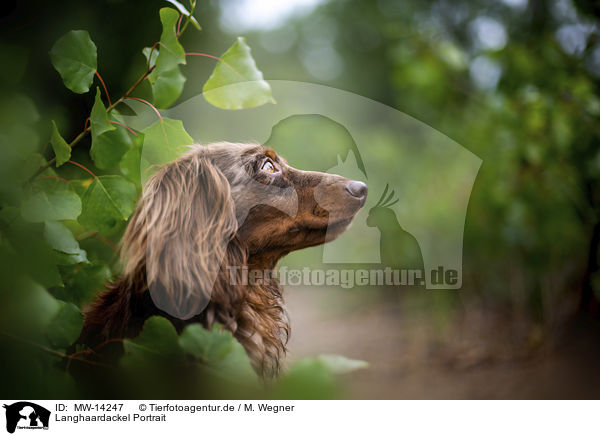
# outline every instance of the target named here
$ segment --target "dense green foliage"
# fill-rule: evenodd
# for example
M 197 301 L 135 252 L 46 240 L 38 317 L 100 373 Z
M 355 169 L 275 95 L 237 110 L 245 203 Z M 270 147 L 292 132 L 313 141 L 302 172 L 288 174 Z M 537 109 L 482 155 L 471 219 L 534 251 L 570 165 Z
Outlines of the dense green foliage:
M 180 12 L 168 7 L 160 9 L 162 32 L 159 42 L 143 50 L 147 61 L 139 79 L 117 100 L 111 101 L 107 88 L 98 71 L 97 47 L 86 30 L 72 30 L 60 37 L 50 50 L 50 60 L 68 89 L 79 94 L 93 91 L 95 96 L 83 129 L 68 142 L 60 133 L 60 122 L 52 120 L 47 145 L 40 151 L 37 134 L 31 127 L 39 118 L 34 101 L 17 93 L 1 106 L 6 111 L 2 120 L 2 160 L 4 167 L 0 216 L 0 254 L 2 261 L 2 323 L 0 330 L 2 344 L 13 357 L 5 362 L 4 376 L 19 383 L 4 383 L 4 397 L 48 397 L 81 396 L 95 394 L 84 386 L 74 387 L 69 369 L 74 362 L 91 371 L 100 364 L 87 358 L 114 341 L 109 341 L 94 351 L 75 344 L 81 332 L 83 321 L 81 310 L 119 270 L 116 245 L 133 211 L 150 165 L 165 163 L 180 155 L 193 140 L 186 132 L 181 121 L 162 117 L 156 108 L 166 109 L 181 96 L 185 80 L 180 68 L 188 57 L 179 39 L 190 21 L 198 24 L 192 16 L 196 4 L 192 0 L 190 11 Z M 217 326 L 210 332 L 197 325 L 191 325 L 179 336 L 166 318 L 154 317 L 147 321 L 139 337 L 122 340 L 124 354 L 108 383 L 124 378 L 128 381 L 111 392 L 126 396 L 212 396 L 231 395 L 251 397 L 270 395 L 263 390 L 243 348 L 230 334 Z M 249 108 L 273 101 L 269 85 L 264 81 L 243 38 L 239 38 L 220 59 L 204 87 L 211 92 L 210 103 L 229 110 Z M 151 107 L 157 120 L 142 131 L 135 131 L 125 124 L 119 111 L 129 109 L 123 104 L 127 99 L 138 100 Z M 85 165 L 73 160 L 72 149 L 89 137 L 89 163 Z M 333 384 L 329 378 L 326 384 L 309 382 L 302 394 L 310 396 L 313 384 L 320 394 L 333 395 Z M 136 88 L 146 80 L 151 86 L 152 102 L 134 96 Z M 316 373 L 348 368 L 348 362 L 339 357 L 329 366 L 317 366 Z M 149 385 L 148 380 L 163 380 L 166 366 L 186 375 Z M 220 93 L 218 87 L 238 83 L 242 89 Z M 293 391 L 278 387 L 277 396 L 295 396 Z M 66 174 L 59 172 L 66 166 L 74 166 L 79 172 Z M 304 385 L 314 372 L 305 375 Z M 244 81 L 256 81 L 245 87 Z

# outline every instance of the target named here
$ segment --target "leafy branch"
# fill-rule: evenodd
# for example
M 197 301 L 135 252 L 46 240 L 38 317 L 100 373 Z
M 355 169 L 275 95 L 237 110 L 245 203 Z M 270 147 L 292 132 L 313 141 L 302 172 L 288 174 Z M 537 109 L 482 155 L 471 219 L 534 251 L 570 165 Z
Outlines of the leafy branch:
M 216 60 L 216 66 L 203 87 L 205 99 L 215 106 L 226 109 L 250 108 L 272 101 L 271 91 L 257 67 L 243 38 L 238 38 L 222 56 L 183 50 L 179 40 L 191 23 L 199 29 L 193 14 L 196 2 L 192 0 L 189 12 L 177 1 L 168 0 L 179 9 L 163 8 L 159 11 L 162 31 L 159 41 L 141 51 L 147 60 L 142 74 L 119 98 L 111 94 L 110 87 L 98 71 L 96 46 L 86 30 L 69 31 L 55 43 L 50 52 L 51 61 L 67 88 L 78 94 L 88 93 L 97 80 L 93 104 L 80 132 L 69 143 L 61 136 L 57 124 L 52 120 L 50 137 L 41 154 L 45 156 L 49 146 L 55 155 L 45 160 L 33 152 L 30 161 L 37 164 L 18 183 L 24 195 L 20 210 L 15 207 L 2 210 L 6 216 L 0 216 L 0 233 L 4 219 L 10 225 L 30 226 L 38 252 L 45 254 L 44 262 L 35 265 L 31 277 L 35 286 L 31 298 L 40 299 L 38 306 L 46 308 L 44 324 L 36 328 L 44 333 L 39 340 L 28 344 L 65 360 L 67 369 L 73 361 L 99 366 L 104 366 L 94 360 L 98 351 L 110 342 L 123 341 L 126 354 L 120 367 L 160 348 L 160 340 L 146 330 L 147 342 L 142 338 L 131 340 L 110 340 L 92 349 L 79 350 L 71 354 L 63 352 L 80 337 L 83 321 L 81 308 L 119 270 L 116 266 L 117 241 L 132 213 L 142 188 L 143 165 L 163 164 L 179 156 L 195 141 L 185 130 L 181 121 L 164 117 L 159 110 L 169 108 L 180 96 L 186 79 L 180 70 L 190 55 Z M 120 114 L 119 105 L 127 100 L 135 100 L 149 107 L 157 115 L 157 120 L 143 130 L 134 130 Z M 93 164 L 76 162 L 70 154 L 89 135 L 91 139 L 89 154 Z M 156 329 L 168 331 L 171 338 L 170 346 L 180 358 L 185 353 L 166 319 L 156 320 Z M 245 352 L 238 346 L 235 360 L 251 372 Z M 136 96 L 136 92 L 143 82 L 150 84 L 152 98 Z M 65 164 L 78 167 L 82 172 L 73 177 L 63 170 Z M 204 367 L 214 365 L 214 360 L 198 358 L 199 364 Z M 33 242 L 16 240 L 14 246 L 28 247 Z M 237 85 L 249 82 L 249 88 L 242 89 Z M 0 235 L 0 246 L 5 241 L 4 235 Z M 31 256 L 27 250 L 21 256 Z M 227 344 L 235 340 L 229 336 Z

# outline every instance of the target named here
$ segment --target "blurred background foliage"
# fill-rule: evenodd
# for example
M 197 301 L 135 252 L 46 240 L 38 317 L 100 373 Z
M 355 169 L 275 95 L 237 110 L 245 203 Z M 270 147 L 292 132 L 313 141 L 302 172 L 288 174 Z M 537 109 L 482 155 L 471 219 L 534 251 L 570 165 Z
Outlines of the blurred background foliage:
M 396 354 L 418 353 L 426 356 L 414 366 L 433 358 L 458 365 L 526 358 L 570 341 L 571 335 L 586 336 L 597 345 L 600 289 L 600 95 L 600 7 L 595 0 L 414 0 L 272 1 L 228 0 L 197 3 L 195 14 L 203 31 L 185 33 L 180 40 L 186 50 L 219 56 L 231 46 L 237 35 L 244 35 L 265 78 L 313 82 L 343 89 L 392 106 L 440 131 L 484 160 L 471 195 L 465 226 L 462 291 L 437 292 L 359 289 L 329 294 L 344 300 L 319 300 L 331 306 L 316 308 L 294 296 L 291 305 L 335 317 L 350 326 L 358 310 L 395 321 L 387 328 L 408 330 L 400 344 L 389 339 L 379 348 L 360 345 L 384 333 L 376 328 L 363 338 L 339 334 L 335 341 L 346 343 L 331 351 L 357 350 L 354 356 L 368 360 L 376 372 L 378 360 L 391 359 L 382 349 L 394 349 Z M 4 188 L 32 173 L 40 164 L 21 157 L 32 150 L 49 159 L 53 153 L 44 148 L 54 119 L 67 142 L 81 131 L 94 101 L 94 92 L 76 96 L 63 86 L 47 55 L 55 41 L 70 29 L 86 29 L 98 47 L 98 68 L 112 96 L 121 96 L 147 66 L 140 49 L 154 44 L 161 32 L 158 10 L 169 4 L 162 0 L 77 2 L 14 1 L 4 3 L 0 43 L 2 96 L 0 123 L 3 142 L 1 169 L 3 203 L 14 204 L 14 190 Z M 18 229 L 33 248 L 21 247 L 36 268 L 26 270 L 28 281 L 13 279 L 16 266 L 11 253 L 2 253 L 3 311 L 7 326 L 20 317 L 18 298 L 27 293 L 40 305 L 22 316 L 38 320 L 71 313 L 65 308 L 48 309 L 43 290 L 79 306 L 86 303 L 119 268 L 114 250 L 120 234 L 78 241 L 91 262 L 78 268 L 60 267 L 60 277 L 39 277 L 44 256 L 36 256 L 35 243 L 44 229 L 25 225 Z M 339 151 L 353 148 L 345 128 L 318 116 L 291 118 L 274 129 L 270 142 L 291 164 L 304 169 L 325 170 L 335 165 Z M 290 375 L 288 396 L 332 396 L 329 375 L 315 376 L 322 361 L 303 362 Z M 209 58 L 193 57 L 180 69 L 187 80 L 180 102 L 199 94 L 216 63 Z M 32 375 L 32 396 L 71 395 L 53 353 L 42 353 L 57 376 Z M 3 364 L 9 374 L 32 353 L 30 348 L 4 337 L 3 344 L 10 352 Z M 115 174 L 117 170 L 96 168 L 89 154 L 89 139 L 73 149 L 72 159 L 101 175 Z M 394 145 L 383 130 L 374 139 L 374 152 L 386 163 L 395 157 Z M 363 379 L 375 395 L 398 374 L 382 371 Z M 323 248 L 314 248 L 290 257 L 286 265 L 314 264 Z M 65 165 L 56 174 L 85 185 L 87 175 L 74 165 Z M 307 327 L 298 349 L 315 352 L 319 340 L 309 340 L 306 331 L 318 337 L 317 327 Z M 9 207 L 0 211 L 4 230 L 14 217 Z M 151 100 L 151 88 L 144 82 L 137 91 L 137 96 Z M 301 380 L 324 380 L 311 394 Z M 49 384 L 37 391 L 41 378 L 63 387 L 57 391 Z M 587 385 L 571 393 L 576 396 L 596 385 L 587 378 Z M 588 347 L 582 358 L 586 367 L 593 361 Z M 0 237 L 10 239 L 17 230 L 12 228 Z M 302 146 L 311 153 L 293 153 Z

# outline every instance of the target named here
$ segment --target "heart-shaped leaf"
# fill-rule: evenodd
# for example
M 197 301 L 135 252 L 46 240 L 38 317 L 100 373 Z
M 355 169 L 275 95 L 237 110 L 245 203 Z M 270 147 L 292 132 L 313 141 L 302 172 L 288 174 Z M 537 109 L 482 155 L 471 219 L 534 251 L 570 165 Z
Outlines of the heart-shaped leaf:
M 180 73 L 178 64 L 186 64 L 184 48 L 179 44 L 177 36 L 176 29 L 177 23 L 179 19 L 179 13 L 171 8 L 164 8 L 160 10 L 160 16 L 163 29 L 159 46 L 153 50 L 150 48 L 145 48 L 143 52 L 147 59 L 149 66 L 154 66 L 154 69 L 148 78 L 153 94 L 153 104 L 157 107 L 163 109 L 169 107 L 181 94 L 185 81 L 185 77 Z
M 133 135 L 124 127 L 120 125 L 110 125 L 115 129 L 103 133 L 97 137 L 92 141 L 92 145 L 90 149 L 90 155 L 97 167 L 103 169 L 110 169 L 116 167 L 119 163 L 123 155 L 131 148 L 133 141 Z M 122 122 L 121 118 L 114 109 L 109 115 L 109 119 L 116 121 Z
M 180 71 L 179 67 L 175 67 L 170 70 L 164 71 L 159 74 L 151 74 L 148 79 L 152 89 L 154 106 L 160 109 L 165 109 L 175 102 L 182 92 L 186 79 Z
M 66 253 L 74 254 L 79 253 L 80 249 L 79 244 L 71 232 L 63 223 L 56 221 L 46 221 L 44 224 L 44 237 L 53 249 Z
M 31 222 L 70 220 L 76 219 L 80 214 L 82 210 L 82 204 L 78 195 L 69 190 L 60 190 L 52 193 L 40 192 L 34 194 L 22 205 L 21 212 L 24 219 Z
M 101 94 L 99 89 L 97 86 L 97 93 L 96 91 L 95 101 L 91 111 L 90 118 L 90 122 L 92 138 L 92 143 L 101 135 L 106 132 L 111 131 L 116 129 L 110 122 L 106 108 L 103 103 L 101 98 Z
M 56 158 L 56 167 L 59 167 L 69 160 L 71 155 L 71 149 L 67 143 L 60 134 L 56 125 L 53 120 L 52 123 L 51 144 L 55 154 Z
M 171 322 L 165 318 L 158 316 L 154 316 L 147 319 L 144 324 L 142 332 L 136 338 L 123 340 L 123 344 L 125 353 L 120 362 L 121 365 L 128 368 L 135 368 L 136 366 L 173 358 L 182 357 L 183 353 L 178 343 L 178 336 L 176 331 Z
M 179 19 L 179 13 L 173 9 L 169 8 L 162 8 L 160 11 L 160 18 L 162 25 L 162 32 L 159 47 L 159 53 L 156 59 L 156 67 L 152 74 L 160 75 L 162 72 L 170 70 L 180 64 L 186 64 L 185 52 L 178 40 L 176 30 L 177 23 Z
M 222 56 L 208 80 L 204 85 L 203 92 L 205 99 L 214 106 L 224 109 L 240 109 L 256 107 L 270 102 L 274 103 L 270 86 L 263 78 L 262 72 L 258 70 L 255 62 L 251 55 L 250 49 L 242 37 L 238 37 L 237 41 Z
M 116 167 L 119 163 L 123 155 L 129 150 L 131 142 L 131 135 L 123 126 L 117 126 L 116 130 L 107 132 L 101 135 L 94 141 L 90 150 L 90 155 L 98 168 L 105 169 L 110 169 Z
M 84 262 L 87 263 L 88 261 L 86 252 L 80 248 L 79 244 L 71 232 L 62 222 L 52 221 L 48 221 L 44 223 L 44 238 L 49 245 L 56 251 L 55 256 L 56 263 L 60 265 L 70 265 Z
M 71 268 L 63 270 L 63 279 L 65 284 L 65 288 L 55 288 L 53 292 L 56 297 L 73 303 L 81 307 L 85 304 L 93 300 L 98 291 L 102 289 L 106 282 L 110 279 L 112 274 L 110 268 L 103 262 L 91 264 L 80 264 L 75 268 Z
M 69 32 L 63 36 L 55 43 L 50 52 L 52 64 L 59 73 L 66 87 L 76 93 L 84 93 L 88 91 L 92 83 L 94 75 L 97 69 L 97 50 L 87 31 L 81 30 L 75 30 Z
M 137 190 L 135 185 L 120 176 L 112 175 L 96 177 L 92 183 L 87 189 L 83 195 L 82 200 L 82 211 L 78 221 L 83 225 L 92 229 L 97 229 L 101 234 L 109 235 L 119 228 L 119 225 L 126 221 L 133 211 L 137 197 Z
M 186 132 L 181 121 L 166 118 L 162 118 L 143 130 L 144 138 L 142 153 L 142 157 L 147 165 L 160 165 L 171 161 L 175 159 L 183 153 L 189 150 L 188 145 L 193 144 L 193 140 Z
M 123 156 L 120 162 L 119 166 L 123 175 L 133 182 L 139 185 L 141 182 L 140 174 L 141 162 L 141 154 L 144 141 L 144 133 L 139 133 L 136 137 L 133 145 Z
M 220 326 L 215 325 L 210 331 L 205 329 L 201 324 L 191 324 L 184 329 L 179 339 L 179 344 L 184 351 L 192 355 L 198 359 L 205 365 L 228 379 L 237 379 L 241 381 L 248 382 L 256 381 L 257 377 L 251 365 L 248 357 L 243 347 L 231 334 Z

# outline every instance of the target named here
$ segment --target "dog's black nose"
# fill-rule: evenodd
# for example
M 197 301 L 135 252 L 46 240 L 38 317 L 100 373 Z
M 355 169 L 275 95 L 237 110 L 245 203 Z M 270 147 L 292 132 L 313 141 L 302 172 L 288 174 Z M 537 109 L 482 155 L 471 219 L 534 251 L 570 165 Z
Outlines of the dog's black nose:
M 351 181 L 346 185 L 346 189 L 353 197 L 360 198 L 364 198 L 366 195 L 368 191 L 367 185 L 365 183 L 358 181 Z

